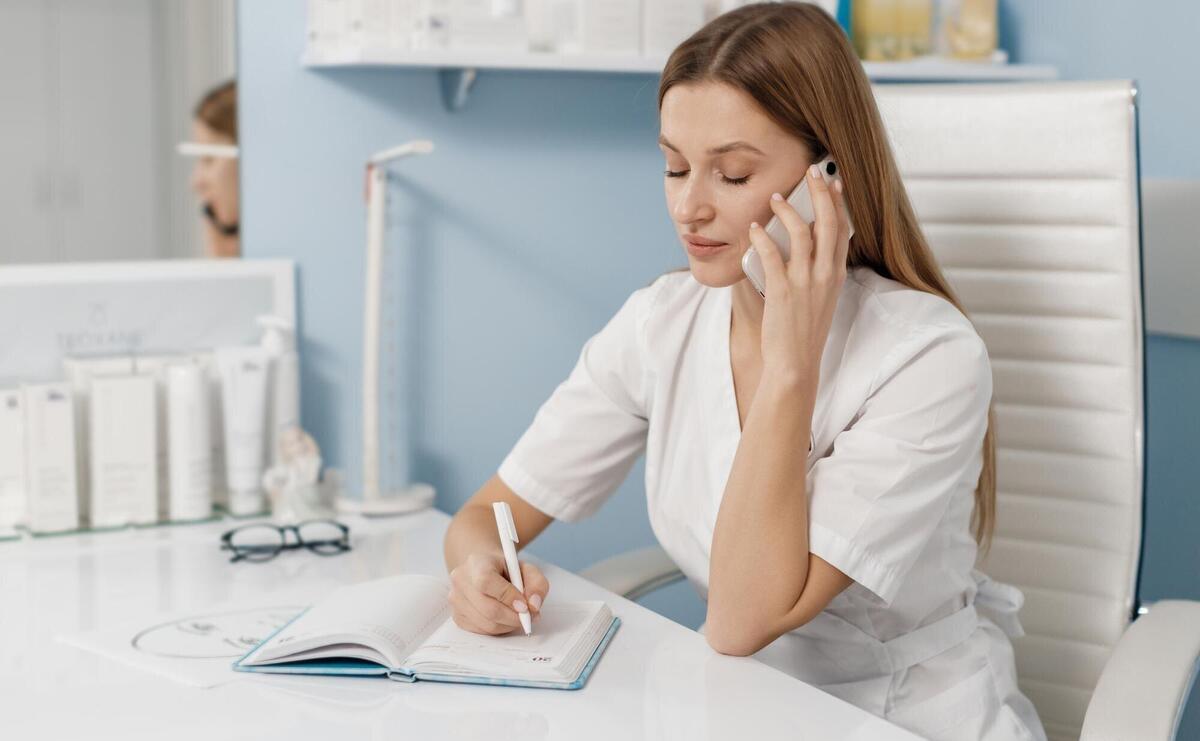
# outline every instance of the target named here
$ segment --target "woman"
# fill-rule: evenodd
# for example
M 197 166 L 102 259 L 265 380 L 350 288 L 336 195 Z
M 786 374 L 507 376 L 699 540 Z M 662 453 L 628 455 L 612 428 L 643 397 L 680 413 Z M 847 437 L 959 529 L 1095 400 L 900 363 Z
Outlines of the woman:
M 644 450 L 650 524 L 661 544 L 707 601 L 706 641 L 722 654 L 750 655 L 923 736 L 936 739 L 1045 739 L 1036 711 L 1017 688 L 1009 633 L 1017 634 L 1020 593 L 973 570 L 980 543 L 990 538 L 994 514 L 994 440 L 990 425 L 991 375 L 986 349 L 941 275 L 913 215 L 864 72 L 840 28 L 825 12 L 805 3 L 769 3 L 744 7 L 717 18 L 675 49 L 661 77 L 659 103 L 667 205 L 688 254 L 689 271 L 667 274 L 632 295 L 609 323 L 586 343 L 574 371 L 555 391 L 490 481 L 456 514 L 444 541 L 454 619 L 461 628 L 486 634 L 506 634 L 518 625 L 517 612 L 539 614 L 550 587 L 536 566 L 522 563 L 523 595 L 505 579 L 490 502 L 510 503 L 523 546 L 555 519 L 575 521 L 597 510 Z M 765 301 L 745 279 L 739 264 L 746 249 L 757 249 L 767 273 Z M 783 198 L 807 176 L 816 220 L 811 230 Z M 792 258 L 786 264 L 760 224 L 777 215 L 791 236 Z M 845 192 L 809 172 L 810 166 L 829 154 L 839 163 Z M 995 621 L 980 614 L 996 605 Z
M 205 257 L 240 257 L 239 220 L 240 216 L 239 199 L 238 158 L 203 155 L 196 158 L 191 179 L 191 187 L 201 201 L 205 227 Z M 202 144 L 237 145 L 237 99 L 236 82 L 229 81 L 211 90 L 200 101 L 195 108 L 192 141 Z

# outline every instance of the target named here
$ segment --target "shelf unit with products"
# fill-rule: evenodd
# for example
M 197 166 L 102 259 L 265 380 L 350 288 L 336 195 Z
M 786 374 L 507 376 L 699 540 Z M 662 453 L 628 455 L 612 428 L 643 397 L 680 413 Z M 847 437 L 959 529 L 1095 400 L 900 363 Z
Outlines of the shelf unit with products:
M 660 74 L 672 48 L 715 15 L 745 3 L 740 0 L 611 0 L 585 4 L 575 0 L 430 0 L 424 4 L 403 2 L 392 4 L 360 0 L 309 0 L 307 44 L 301 63 L 311 69 L 370 67 L 433 68 L 439 70 L 445 104 L 451 110 L 461 109 L 481 69 L 646 74 Z M 942 82 L 1043 80 L 1058 77 L 1055 68 L 1045 65 L 1009 64 L 1005 52 L 998 51 L 980 61 L 967 61 L 931 54 L 902 61 L 865 61 L 864 68 L 873 81 Z M 845 1 L 820 0 L 828 12 L 835 14 Z
M 328 69 L 364 67 L 396 67 L 437 68 L 443 77 L 443 92 L 449 110 L 461 110 L 480 69 L 649 74 L 660 74 L 667 55 L 657 56 L 553 53 L 545 52 L 429 50 L 421 51 L 370 51 L 346 49 L 334 53 L 308 51 L 302 61 L 307 68 Z M 1050 80 L 1057 78 L 1057 69 L 1049 65 L 1006 63 L 1004 52 L 997 52 L 991 60 L 979 62 L 958 60 L 931 56 L 896 62 L 864 62 L 864 68 L 871 79 L 878 82 L 957 82 Z

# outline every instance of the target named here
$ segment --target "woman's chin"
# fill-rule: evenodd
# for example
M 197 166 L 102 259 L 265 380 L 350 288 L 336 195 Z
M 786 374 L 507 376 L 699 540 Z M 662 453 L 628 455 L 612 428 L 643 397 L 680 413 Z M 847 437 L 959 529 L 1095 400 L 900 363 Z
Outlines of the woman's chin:
M 736 260 L 725 259 L 717 261 L 706 261 L 689 256 L 689 269 L 693 277 L 698 283 L 710 287 L 725 287 L 735 284 L 745 278 L 740 265 L 740 259 Z

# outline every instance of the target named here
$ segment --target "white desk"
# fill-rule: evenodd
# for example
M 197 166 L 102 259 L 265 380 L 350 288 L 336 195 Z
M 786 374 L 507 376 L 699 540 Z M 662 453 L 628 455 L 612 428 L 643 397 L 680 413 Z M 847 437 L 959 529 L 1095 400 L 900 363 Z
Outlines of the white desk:
M 265 564 L 233 563 L 216 547 L 219 533 L 232 526 L 231 521 L 0 542 L 0 737 L 8 739 L 116 738 L 215 741 L 244 738 L 301 739 L 517 739 L 663 739 L 748 738 L 909 740 L 917 737 L 750 658 L 721 656 L 710 649 L 701 635 L 533 556 L 522 554 L 543 568 L 552 586 L 548 599 L 605 599 L 623 622 L 585 687 L 577 692 L 431 683 L 405 684 L 378 679 L 276 677 L 238 674 L 238 680 L 208 690 L 190 687 L 53 640 L 54 636 L 115 625 L 168 612 L 203 610 L 229 600 L 260 599 L 264 592 L 297 589 L 316 598 L 338 585 L 407 571 L 445 576 L 441 543 L 450 517 L 438 511 L 374 522 L 351 517 L 353 551 L 330 558 L 292 550 Z

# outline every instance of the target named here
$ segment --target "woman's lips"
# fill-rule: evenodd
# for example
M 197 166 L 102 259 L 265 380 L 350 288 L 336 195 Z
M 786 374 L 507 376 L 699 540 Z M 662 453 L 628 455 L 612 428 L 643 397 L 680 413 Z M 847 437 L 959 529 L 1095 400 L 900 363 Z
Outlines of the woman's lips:
M 729 246 L 728 243 L 711 240 L 698 237 L 683 236 L 683 241 L 688 252 L 692 255 L 698 257 L 704 257 L 709 256 L 721 251 Z

